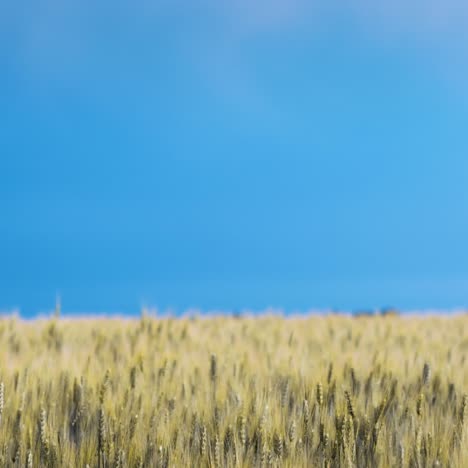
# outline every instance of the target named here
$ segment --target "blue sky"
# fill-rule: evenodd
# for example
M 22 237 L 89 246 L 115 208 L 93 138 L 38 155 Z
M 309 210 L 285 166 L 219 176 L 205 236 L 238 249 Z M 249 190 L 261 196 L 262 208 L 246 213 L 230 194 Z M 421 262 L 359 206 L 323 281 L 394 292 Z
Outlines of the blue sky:
M 467 200 L 468 164 L 468 8 L 460 1 L 371 1 L 239 0 L 100 2 L 47 0 L 43 2 L 2 2 L 0 15 L 0 309 L 20 308 L 26 316 L 50 309 L 60 293 L 65 311 L 137 313 L 141 306 L 237 310 L 273 306 L 289 310 L 315 308 L 357 309 L 392 305 L 405 309 L 468 306 L 468 209 Z

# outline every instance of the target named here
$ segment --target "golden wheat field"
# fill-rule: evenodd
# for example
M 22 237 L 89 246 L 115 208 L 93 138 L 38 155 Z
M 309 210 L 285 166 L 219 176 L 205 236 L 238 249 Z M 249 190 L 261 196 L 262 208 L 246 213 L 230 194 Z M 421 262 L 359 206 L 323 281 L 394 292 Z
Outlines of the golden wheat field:
M 29 322 L 7 317 L 0 322 L 0 467 L 267 467 L 468 467 L 468 315 L 445 317 L 409 317 L 385 316 L 356 318 L 332 315 L 283 318 L 278 316 L 189 318 L 91 319 L 44 319 Z

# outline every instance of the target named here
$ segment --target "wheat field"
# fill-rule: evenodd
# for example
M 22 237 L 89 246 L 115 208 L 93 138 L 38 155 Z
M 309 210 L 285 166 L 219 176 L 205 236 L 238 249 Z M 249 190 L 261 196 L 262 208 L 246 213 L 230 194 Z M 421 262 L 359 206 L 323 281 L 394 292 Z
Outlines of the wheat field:
M 278 316 L 230 317 L 155 318 L 145 315 L 138 319 L 77 319 L 55 318 L 30 321 L 9 317 L 0 320 L 0 466 L 7 467 L 300 467 L 468 467 L 468 315 L 423 317 L 384 316 L 355 318 L 339 315 L 282 318 Z

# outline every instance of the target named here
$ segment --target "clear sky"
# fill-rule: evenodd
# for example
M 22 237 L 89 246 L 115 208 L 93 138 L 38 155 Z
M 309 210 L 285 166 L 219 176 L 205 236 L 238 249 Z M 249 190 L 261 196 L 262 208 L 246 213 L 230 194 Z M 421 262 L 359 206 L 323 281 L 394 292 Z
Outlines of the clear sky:
M 20 308 L 25 316 L 50 309 L 59 293 L 66 312 L 138 312 L 141 306 L 237 310 L 273 306 L 289 310 L 315 308 L 357 309 L 392 305 L 403 309 L 468 306 L 468 6 L 460 0 L 405 0 L 383 1 L 359 0 L 173 0 L 97 1 L 92 0 L 0 1 L 0 309 Z

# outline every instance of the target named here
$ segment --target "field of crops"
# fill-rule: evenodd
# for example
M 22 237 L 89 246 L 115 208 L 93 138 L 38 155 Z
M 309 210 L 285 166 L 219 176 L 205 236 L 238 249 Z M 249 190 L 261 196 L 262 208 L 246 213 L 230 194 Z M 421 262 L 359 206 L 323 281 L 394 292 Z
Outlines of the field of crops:
M 105 319 L 47 319 L 28 322 L 9 317 L 0 321 L 0 467 L 245 467 L 249 466 L 298 467 L 468 467 L 468 315 L 445 317 L 352 317 L 334 315 L 284 318 L 272 316 L 248 317 Z

